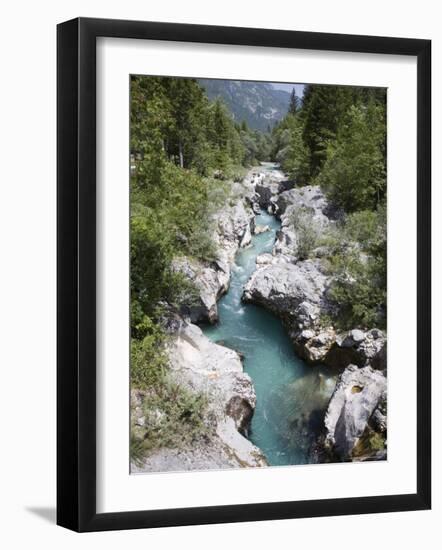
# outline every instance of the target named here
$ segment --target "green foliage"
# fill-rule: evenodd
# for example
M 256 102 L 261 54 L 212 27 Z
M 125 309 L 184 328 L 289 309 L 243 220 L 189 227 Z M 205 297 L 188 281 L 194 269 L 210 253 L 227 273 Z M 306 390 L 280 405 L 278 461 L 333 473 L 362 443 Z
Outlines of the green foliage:
M 272 158 L 281 164 L 282 168 L 299 184 L 311 183 L 315 179 L 326 191 L 329 198 L 337 205 L 351 211 L 376 208 L 385 195 L 386 181 L 386 102 L 385 90 L 342 86 L 306 85 L 301 107 L 295 99 L 287 115 L 273 130 Z
M 147 389 L 157 384 L 163 380 L 167 361 L 165 350 L 165 345 L 166 335 L 159 325 L 146 315 L 143 315 L 141 322 L 137 324 L 138 336 L 142 335 L 142 339 L 131 338 L 131 387 L 143 389 Z
M 166 336 L 158 325 L 149 319 L 145 319 L 146 335 L 143 340 L 132 339 L 131 346 L 131 387 L 136 387 L 144 390 L 142 405 L 145 419 L 145 426 L 141 427 L 133 424 L 131 428 L 131 443 L 130 447 L 131 459 L 135 464 L 140 464 L 148 452 L 161 447 L 181 448 L 208 434 L 211 428 L 207 421 L 207 399 L 204 394 L 190 390 L 172 381 L 167 370 L 167 359 L 164 346 Z
M 370 211 L 362 211 L 348 215 L 342 226 L 329 233 L 322 243 L 330 248 L 327 262 L 329 274 L 333 277 L 329 292 L 329 297 L 336 305 L 337 313 L 334 323 L 338 328 L 345 329 L 357 327 L 368 328 L 375 326 L 381 328 L 386 328 L 386 215 L 385 206 L 380 206 L 376 212 Z
M 386 295 L 384 283 L 381 276 L 381 266 L 378 260 L 370 257 L 364 260 L 355 251 L 344 256 L 335 257 L 334 268 L 336 278 L 330 290 L 330 296 L 339 307 L 338 326 L 346 328 L 358 326 L 362 328 L 368 328 L 374 326 L 385 328 L 385 311 Z
M 362 106 L 352 106 L 334 141 L 330 141 L 327 146 L 327 157 L 317 180 L 333 203 L 342 207 L 347 211 L 355 211 L 368 208 L 372 209 L 376 207 L 385 195 L 386 189 L 385 132 L 385 113 L 383 107 L 371 103 L 368 107 Z
M 243 143 L 230 114 L 220 100 L 210 103 L 203 90 L 194 79 L 134 76 L 131 81 L 131 152 L 137 160 L 146 160 L 142 174 L 138 165 L 136 172 L 145 180 L 147 176 L 158 177 L 164 167 L 166 159 L 182 168 L 193 169 L 200 175 L 206 176 L 218 169 L 222 170 L 243 163 L 246 155 Z
M 210 426 L 206 423 L 207 413 L 207 398 L 204 394 L 189 390 L 182 385 L 172 382 L 169 377 L 165 376 L 161 383 L 156 385 L 154 391 L 147 393 L 143 403 L 143 407 L 147 421 L 146 431 L 144 432 L 143 447 L 147 451 L 162 447 L 171 448 L 182 448 L 190 445 L 210 432 Z
M 319 236 L 316 227 L 317 227 L 312 221 L 312 214 L 306 209 L 299 208 L 292 211 L 292 212 L 289 218 L 291 224 L 293 224 L 296 235 L 296 248 L 295 252 L 298 260 L 303 260 L 308 259 L 312 251 L 318 244 Z
M 296 115 L 299 109 L 300 105 L 300 101 L 296 94 L 296 92 L 295 88 L 293 88 L 290 97 L 290 101 L 289 106 L 288 113 L 292 115 Z
M 309 85 L 305 87 L 301 108 L 292 109 L 273 131 L 272 158 L 280 163 L 282 167 L 298 184 L 315 183 L 320 185 L 332 205 L 339 207 L 346 214 L 344 222 L 333 226 L 321 236 L 316 235 L 306 213 L 301 210 L 292 221 L 299 241 L 297 253 L 300 259 L 307 258 L 316 246 L 326 247 L 328 254 L 324 259 L 333 281 L 328 293 L 335 306 L 336 315 L 324 321 L 343 329 L 376 326 L 384 328 L 386 324 L 386 221 L 385 208 L 386 186 L 386 95 L 383 89 L 314 85 Z
M 288 173 L 290 177 L 300 184 L 307 183 L 309 172 L 309 162 L 308 151 L 303 141 L 303 125 L 300 116 L 290 114 L 273 130 L 273 147 L 272 156 L 275 161 L 279 163 L 284 171 Z
M 272 142 L 272 138 L 270 133 L 262 133 L 258 131 L 253 131 L 248 129 L 244 130 L 242 125 L 239 131 L 242 143 L 245 151 L 244 155 L 243 164 L 248 166 L 258 164 L 259 161 L 266 161 L 270 158 Z
M 304 104 L 303 115 L 304 126 L 303 133 L 303 142 L 310 152 L 310 175 L 313 176 L 317 175 L 326 158 L 327 152 L 327 143 L 335 138 L 341 118 L 348 108 L 351 101 L 352 89 L 340 86 L 319 86 L 310 86 L 306 92 L 308 95 Z
M 343 86 L 315 85 L 307 85 L 304 92 L 302 109 L 299 114 L 303 122 L 303 141 L 309 152 L 310 166 L 310 176 L 314 177 L 318 175 L 328 156 L 328 147 L 337 137 L 347 120 L 348 114 L 352 107 L 367 106 L 371 104 L 385 109 L 385 90 L 381 89 Z

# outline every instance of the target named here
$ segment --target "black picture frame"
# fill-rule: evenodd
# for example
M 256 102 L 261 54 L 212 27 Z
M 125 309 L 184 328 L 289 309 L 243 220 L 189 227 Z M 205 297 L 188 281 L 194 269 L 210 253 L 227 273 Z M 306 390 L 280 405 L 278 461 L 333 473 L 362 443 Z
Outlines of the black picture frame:
M 232 522 L 418 510 L 430 509 L 431 503 L 431 376 L 430 368 L 431 302 L 431 202 L 431 40 L 330 34 L 279 30 L 81 18 L 58 24 L 57 33 L 58 58 L 57 63 L 57 174 L 58 188 L 57 337 L 57 521 L 59 525 L 79 532 Z M 404 55 L 417 57 L 417 357 L 409 360 L 417 361 L 417 493 L 366 497 L 234 505 L 108 513 L 96 512 L 96 195 L 96 37 L 107 37 L 291 48 L 332 51 Z

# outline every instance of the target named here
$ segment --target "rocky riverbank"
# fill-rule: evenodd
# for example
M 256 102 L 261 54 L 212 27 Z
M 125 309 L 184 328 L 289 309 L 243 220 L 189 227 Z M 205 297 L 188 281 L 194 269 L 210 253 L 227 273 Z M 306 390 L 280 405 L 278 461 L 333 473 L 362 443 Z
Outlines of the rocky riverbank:
M 215 244 L 217 251 L 217 257 L 211 262 L 204 262 L 186 257 L 174 259 L 174 270 L 181 272 L 197 287 L 198 295 L 194 303 L 182 303 L 180 312 L 183 318 L 193 323 L 216 323 L 218 319 L 217 301 L 228 290 L 232 267 L 238 248 L 249 246 L 253 233 L 264 231 L 262 227 L 255 228 L 255 213 L 260 212 L 259 197 L 254 188 L 264 180 L 264 174 L 257 169 L 252 169 L 241 182 L 234 182 L 229 196 L 223 206 L 214 214 L 212 228 L 212 240 Z
M 204 336 L 200 328 L 195 325 L 182 322 L 178 330 L 173 334 L 168 347 L 171 380 L 178 383 L 197 395 L 204 394 L 207 399 L 207 408 L 205 412 L 206 436 L 194 440 L 191 445 L 185 445 L 179 448 L 161 448 L 149 454 L 141 464 L 133 464 L 132 472 L 195 470 L 219 469 L 237 467 L 256 467 L 268 465 L 261 451 L 245 437 L 256 403 L 256 397 L 251 379 L 243 370 L 240 356 L 235 351 L 213 343 Z M 133 423 L 144 428 L 156 418 L 146 419 L 143 407 L 144 392 L 133 390 L 132 395 L 133 409 Z
M 347 331 L 337 330 L 328 320 L 333 317 L 333 304 L 328 295 L 332 277 L 324 267 L 323 258 L 327 256 L 327 247 L 317 246 L 306 259 L 302 248 L 299 216 L 307 215 L 309 229 L 319 235 L 339 220 L 341 213 L 331 208 L 318 186 L 295 188 L 279 169 L 262 171 L 254 169 L 240 182 L 234 182 L 228 202 L 214 214 L 212 238 L 217 247 L 217 256 L 213 262 L 203 262 L 187 257 L 175 258 L 174 268 L 185 275 L 196 288 L 196 299 L 181 304 L 179 311 L 167 319 L 169 370 L 170 379 L 197 395 L 206 395 L 207 407 L 205 416 L 207 435 L 179 448 L 161 448 L 149 453 L 142 463 L 132 465 L 133 472 L 192 470 L 267 466 L 268 462 L 262 451 L 248 440 L 247 434 L 256 403 L 256 397 L 252 379 L 244 372 L 240 355 L 235 351 L 208 339 L 196 323 L 218 323 L 218 299 L 228 291 L 236 252 L 250 244 L 252 236 L 268 229 L 260 226 L 255 227 L 255 215 L 264 209 L 280 219 L 281 225 L 271 253 L 257 255 L 256 270 L 244 287 L 243 300 L 266 308 L 281 319 L 298 355 L 311 365 L 326 365 L 337 371 L 337 384 L 324 414 L 323 430 L 312 453 L 320 461 L 383 459 L 386 453 L 386 335 L 376 328 L 365 330 L 349 327 Z M 142 430 L 149 429 L 156 417 L 146 419 L 143 391 L 133 390 L 132 395 L 132 422 Z
M 203 262 L 185 257 L 175 259 L 174 268 L 185 275 L 196 288 L 197 296 L 191 303 L 182 303 L 179 312 L 167 318 L 166 327 L 170 335 L 167 348 L 170 380 L 188 389 L 193 394 L 206 396 L 207 408 L 205 412 L 206 436 L 178 448 L 160 448 L 151 452 L 138 464 L 132 464 L 132 471 L 136 473 L 155 471 L 203 470 L 239 467 L 257 467 L 269 465 L 263 453 L 246 438 L 256 402 L 255 390 L 249 375 L 244 372 L 240 356 L 236 351 L 210 341 L 195 323 L 216 323 L 218 319 L 217 301 L 228 290 L 232 266 L 239 248 L 248 246 L 255 231 L 255 213 L 260 211 L 255 185 L 264 180 L 264 175 L 257 170 L 251 170 L 242 181 L 233 183 L 229 201 L 214 216 L 212 240 L 216 243 L 217 257 L 213 262 Z M 156 417 L 146 418 L 143 403 L 146 396 L 141 390 L 132 390 L 132 423 L 140 430 L 148 430 L 156 422 Z M 261 233 L 266 228 L 258 228 Z
M 258 256 L 256 270 L 245 286 L 242 300 L 263 306 L 282 319 L 298 354 L 309 364 L 323 364 L 342 371 L 326 414 L 324 448 L 337 455 L 341 459 L 382 457 L 384 451 L 386 419 L 384 414 L 381 422 L 370 425 L 375 410 L 378 418 L 386 408 L 386 335 L 376 328 L 365 330 L 350 327 L 345 331 L 339 331 L 329 322 L 335 312 L 328 293 L 333 276 L 324 267 L 323 259 L 328 253 L 327 246 L 318 246 L 311 251 L 308 258 L 304 257 L 302 232 L 309 231 L 308 235 L 319 236 L 339 220 L 342 213 L 332 208 L 318 186 L 293 187 L 290 182 L 284 182 L 280 172 L 255 186 L 260 205 L 281 219 L 281 226 L 272 253 Z M 373 449 L 367 444 L 362 453 L 360 441 L 363 435 L 368 442 L 376 439 L 377 448 Z M 377 434 L 378 438 L 368 437 L 367 432 Z

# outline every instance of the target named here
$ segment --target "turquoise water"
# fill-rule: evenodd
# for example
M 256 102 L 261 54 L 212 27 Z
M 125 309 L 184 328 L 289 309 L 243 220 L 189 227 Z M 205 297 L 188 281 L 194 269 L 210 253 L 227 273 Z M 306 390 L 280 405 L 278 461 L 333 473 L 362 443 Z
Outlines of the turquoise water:
M 238 252 L 232 274 L 229 292 L 218 302 L 219 321 L 217 325 L 204 327 L 203 331 L 211 340 L 232 348 L 244 355 L 244 369 L 252 378 L 257 396 L 257 403 L 248 438 L 263 451 L 271 465 L 288 465 L 309 463 L 313 461 L 310 448 L 322 424 L 323 415 L 334 386 L 334 380 L 325 368 L 307 366 L 294 352 L 292 344 L 280 320 L 260 306 L 241 303 L 243 287 L 256 268 L 255 259 L 258 254 L 271 251 L 280 222 L 274 217 L 262 211 L 256 218 L 256 225 L 269 225 L 270 231 L 253 237 L 251 246 Z

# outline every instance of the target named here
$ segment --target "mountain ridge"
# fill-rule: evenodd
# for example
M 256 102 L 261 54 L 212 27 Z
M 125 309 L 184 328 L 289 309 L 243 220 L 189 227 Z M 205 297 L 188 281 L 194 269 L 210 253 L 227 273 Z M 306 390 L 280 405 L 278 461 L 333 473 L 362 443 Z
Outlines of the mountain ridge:
M 239 123 L 245 121 L 249 127 L 255 130 L 266 131 L 273 126 L 286 115 L 290 100 L 290 92 L 274 88 L 270 83 L 251 81 L 207 79 L 198 79 L 198 83 L 205 89 L 209 100 L 221 99 L 229 109 L 235 121 Z

